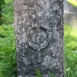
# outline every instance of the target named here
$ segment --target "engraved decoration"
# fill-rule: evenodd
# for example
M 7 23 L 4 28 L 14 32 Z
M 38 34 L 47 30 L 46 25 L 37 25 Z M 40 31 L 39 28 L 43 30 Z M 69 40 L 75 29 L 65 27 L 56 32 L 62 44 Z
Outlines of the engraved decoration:
M 51 31 L 48 31 L 50 30 L 44 27 L 33 27 L 29 29 L 27 36 L 28 40 L 27 39 L 28 46 L 34 50 L 38 50 L 38 51 L 45 48 L 46 47 L 47 47 L 51 38 Z

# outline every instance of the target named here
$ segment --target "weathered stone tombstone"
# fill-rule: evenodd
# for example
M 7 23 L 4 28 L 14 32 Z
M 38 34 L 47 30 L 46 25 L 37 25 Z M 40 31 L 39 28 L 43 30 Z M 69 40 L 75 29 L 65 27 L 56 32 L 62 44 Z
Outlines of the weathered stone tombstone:
M 77 27 L 77 8 L 75 8 L 70 4 L 66 1 L 68 0 L 64 0 L 64 23 L 71 25 L 74 27 Z
M 64 23 L 72 26 L 73 27 L 77 28 L 77 22 L 76 13 L 74 12 L 64 11 Z
M 64 73 L 63 66 L 64 63 L 63 58 L 63 0 L 14 0 L 14 4 L 15 26 L 16 38 L 17 56 L 18 75 L 18 77 L 37 77 L 36 74 L 36 69 L 39 69 L 43 77 L 49 77 L 48 75 L 48 71 L 49 71 L 55 75 L 55 77 L 64 77 Z

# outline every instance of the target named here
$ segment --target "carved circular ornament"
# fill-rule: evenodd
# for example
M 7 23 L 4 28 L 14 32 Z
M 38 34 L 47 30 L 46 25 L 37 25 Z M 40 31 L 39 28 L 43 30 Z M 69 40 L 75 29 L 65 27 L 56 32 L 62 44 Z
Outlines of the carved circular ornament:
M 51 36 L 51 33 L 49 33 L 48 29 L 47 29 L 43 27 L 34 27 L 30 29 L 29 29 L 27 37 L 28 37 L 28 41 L 27 42 L 29 46 L 30 47 L 35 50 L 39 50 L 38 51 L 48 46 Z

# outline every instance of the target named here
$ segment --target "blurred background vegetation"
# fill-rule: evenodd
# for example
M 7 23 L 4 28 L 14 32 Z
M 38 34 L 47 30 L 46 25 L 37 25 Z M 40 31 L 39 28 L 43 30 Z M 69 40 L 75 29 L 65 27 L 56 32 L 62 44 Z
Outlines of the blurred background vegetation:
M 14 18 L 13 11 L 13 0 L 0 0 L 0 77 L 17 77 L 17 73 L 16 60 L 16 52 L 15 39 L 15 35 L 13 25 Z
M 66 0 L 75 7 L 77 7 L 77 0 Z
M 0 0 L 0 77 L 17 77 L 17 72 L 16 57 L 16 51 L 15 38 L 15 34 L 13 24 L 14 19 L 13 10 L 13 0 Z M 64 46 L 65 62 L 65 77 L 77 77 L 77 29 L 76 29 L 69 25 L 65 24 L 64 27 Z

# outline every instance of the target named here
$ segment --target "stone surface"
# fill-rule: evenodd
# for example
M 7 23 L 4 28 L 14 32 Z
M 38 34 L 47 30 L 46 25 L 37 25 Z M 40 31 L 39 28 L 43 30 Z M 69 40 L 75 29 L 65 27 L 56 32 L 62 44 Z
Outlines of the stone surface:
M 43 76 L 44 77 L 48 77 L 48 71 L 49 71 L 55 75 L 57 77 L 64 77 L 63 64 L 64 64 L 63 57 L 63 0 L 14 0 L 14 13 L 15 25 L 16 39 L 17 57 L 18 75 L 18 77 L 37 77 L 36 74 L 36 69 L 40 69 L 39 70 Z
M 67 24 L 68 24 L 76 28 L 77 28 L 77 8 L 73 7 L 72 5 L 67 2 L 67 0 L 64 0 L 64 23 Z
M 64 12 L 64 23 L 67 24 L 71 25 L 72 27 L 77 28 L 77 23 L 76 16 L 75 12 L 65 11 Z

